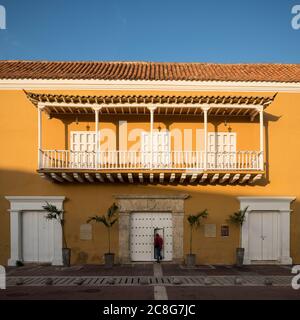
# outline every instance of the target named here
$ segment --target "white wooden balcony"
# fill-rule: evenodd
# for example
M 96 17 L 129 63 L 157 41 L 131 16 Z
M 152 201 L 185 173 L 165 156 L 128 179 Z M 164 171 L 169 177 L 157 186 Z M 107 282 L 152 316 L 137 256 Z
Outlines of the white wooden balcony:
M 195 94 L 191 96 L 183 95 L 119 95 L 81 96 L 34 93 L 26 93 L 30 101 L 37 107 L 38 115 L 38 172 L 42 177 L 58 182 L 80 182 L 161 183 L 242 183 L 253 183 L 260 180 L 264 174 L 264 109 L 273 102 L 276 96 L 211 96 Z M 95 122 L 93 133 L 93 142 L 82 149 L 78 142 L 76 147 L 72 142 L 72 151 L 66 150 L 48 150 L 43 146 L 42 119 L 43 112 L 47 114 L 49 119 L 53 118 L 62 119 L 66 116 L 74 115 L 77 120 L 81 115 L 84 117 L 93 115 Z M 100 144 L 101 118 L 107 116 L 118 118 L 120 116 L 149 117 L 148 139 L 141 139 L 140 151 L 103 151 Z M 155 129 L 155 115 L 170 117 L 184 115 L 198 120 L 200 125 L 203 129 L 202 151 L 171 151 L 170 137 L 168 143 L 158 144 L 157 132 L 162 128 Z M 222 119 L 233 118 L 259 122 L 259 146 L 258 151 L 252 150 L 236 151 L 236 139 L 229 145 L 225 141 L 219 149 L 219 138 L 212 142 L 208 124 L 210 120 L 215 122 L 217 118 Z M 218 132 L 219 136 L 225 132 Z M 228 150 L 233 152 L 224 152 Z
M 64 150 L 42 150 L 42 167 L 39 169 L 78 169 L 103 170 L 107 171 L 114 170 L 140 170 L 144 171 L 151 170 L 182 170 L 186 171 L 193 170 L 199 171 L 208 170 L 237 171 L 235 170 L 246 171 L 252 171 L 263 170 L 260 167 L 260 152 L 256 151 L 220 152 L 208 152 L 205 166 L 205 152 L 201 151 L 182 151 L 160 152 L 152 152 L 153 159 L 151 164 L 151 153 L 136 151 L 116 151 L 90 152 L 86 151 L 84 152 Z
M 42 177 L 51 179 L 57 182 L 113 182 L 166 183 L 226 183 L 239 183 L 254 182 L 262 178 L 263 168 L 260 167 L 262 154 L 257 151 L 219 152 L 187 151 L 152 152 L 152 161 L 150 152 L 132 151 L 120 151 L 84 152 L 65 150 L 41 150 L 41 156 L 42 160 L 39 172 Z

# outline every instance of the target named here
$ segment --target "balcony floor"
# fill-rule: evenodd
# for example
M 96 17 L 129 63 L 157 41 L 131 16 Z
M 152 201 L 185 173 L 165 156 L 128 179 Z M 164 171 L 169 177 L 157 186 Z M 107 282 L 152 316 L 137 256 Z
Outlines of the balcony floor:
M 106 183 L 159 184 L 171 184 L 194 185 L 201 184 L 205 185 L 209 184 L 216 185 L 216 184 L 223 185 L 230 184 L 234 185 L 239 184 L 243 185 L 248 184 L 254 185 L 261 182 L 265 176 L 263 171 L 219 171 L 208 171 L 202 172 L 190 170 L 191 171 L 173 170 L 159 170 L 132 171 L 109 170 L 59 169 L 41 169 L 37 171 L 41 177 L 56 183 Z

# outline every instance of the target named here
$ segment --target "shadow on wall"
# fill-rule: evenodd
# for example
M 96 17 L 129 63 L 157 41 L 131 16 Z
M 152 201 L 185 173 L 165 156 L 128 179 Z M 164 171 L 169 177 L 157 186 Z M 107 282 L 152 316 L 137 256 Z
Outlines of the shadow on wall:
M 67 200 L 64 205 L 66 213 L 66 232 L 68 243 L 72 250 L 72 264 L 103 263 L 102 255 L 107 251 L 106 240 L 106 229 L 98 225 L 93 226 L 92 240 L 81 240 L 79 234 L 80 225 L 85 224 L 87 219 L 94 214 L 103 214 L 110 205 L 115 201 L 114 194 L 163 194 L 186 193 L 190 195 L 185 204 L 185 214 L 194 214 L 208 208 L 209 216 L 205 223 L 217 225 L 217 236 L 213 238 L 206 238 L 202 229 L 195 234 L 194 241 L 198 244 L 194 251 L 199 257 L 199 261 L 209 261 L 213 263 L 223 263 L 227 261 L 234 261 L 234 251 L 240 238 L 238 232 L 234 227 L 230 227 L 230 237 L 225 240 L 220 235 L 220 226 L 227 223 L 228 215 L 239 209 L 239 204 L 236 197 L 240 195 L 262 195 L 263 187 L 257 186 L 257 190 L 252 186 L 224 186 L 216 185 L 204 186 L 200 185 L 194 186 L 114 184 L 113 183 L 101 184 L 52 183 L 43 179 L 36 173 L 8 170 L 0 170 L 0 264 L 6 264 L 10 254 L 10 240 L 9 203 L 4 197 L 8 195 L 13 196 L 66 196 Z M 295 262 L 300 262 L 300 215 L 300 202 L 296 201 L 292 204 L 291 227 L 291 253 Z M 118 249 L 118 225 L 116 225 L 112 234 L 112 248 L 116 253 Z M 188 226 L 185 218 L 184 252 L 188 253 Z

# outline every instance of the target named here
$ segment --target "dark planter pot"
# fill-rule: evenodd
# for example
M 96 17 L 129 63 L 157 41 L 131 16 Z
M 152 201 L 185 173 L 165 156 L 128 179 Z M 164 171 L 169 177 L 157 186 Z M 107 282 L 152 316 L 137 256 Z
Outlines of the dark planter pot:
M 244 256 L 244 250 L 245 252 L 244 248 L 237 248 L 236 251 L 236 265 L 239 267 L 243 266 Z
M 62 251 L 63 262 L 63 266 L 69 267 L 70 266 L 71 254 L 71 249 L 69 248 L 63 248 Z
M 196 255 L 194 254 L 187 254 L 186 257 L 186 265 L 189 267 L 194 267 L 196 264 Z
M 105 262 L 105 266 L 108 267 L 113 267 L 114 263 L 114 259 L 115 255 L 114 253 L 105 253 L 104 256 Z

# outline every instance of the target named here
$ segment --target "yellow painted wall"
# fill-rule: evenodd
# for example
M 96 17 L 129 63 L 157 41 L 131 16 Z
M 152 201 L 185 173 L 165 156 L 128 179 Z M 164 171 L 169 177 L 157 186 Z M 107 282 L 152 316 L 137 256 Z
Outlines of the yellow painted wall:
M 185 214 L 195 213 L 206 208 L 210 211 L 206 223 L 217 223 L 217 238 L 205 238 L 202 228 L 194 234 L 194 250 L 197 255 L 198 263 L 220 263 L 229 264 L 234 263 L 234 250 L 238 243 L 239 234 L 237 228 L 231 226 L 229 238 L 220 238 L 220 225 L 226 223 L 227 216 L 240 207 L 236 196 L 297 196 L 296 200 L 292 205 L 293 212 L 291 216 L 291 252 L 294 263 L 300 263 L 300 171 L 298 167 L 300 162 L 300 111 L 300 94 L 280 93 L 266 111 L 267 136 L 266 145 L 269 181 L 266 185 L 246 186 L 219 185 L 195 186 L 132 185 L 112 184 L 55 184 L 42 179 L 37 174 L 37 110 L 27 99 L 22 91 L 0 91 L 0 260 L 0 264 L 6 264 L 10 251 L 8 202 L 3 196 L 12 195 L 39 196 L 63 195 L 67 197 L 65 204 L 66 216 L 66 231 L 68 243 L 72 250 L 72 263 L 100 263 L 106 248 L 106 230 L 101 226 L 93 226 L 93 241 L 79 240 L 79 227 L 91 215 L 104 212 L 114 200 L 113 195 L 119 193 L 143 193 L 156 194 L 182 192 L 190 194 L 190 198 L 185 201 Z M 75 125 L 74 120 L 66 127 L 61 119 L 49 119 L 43 115 L 43 147 L 51 149 L 66 149 L 65 133 L 74 130 L 86 130 L 87 124 L 92 131 L 94 127 L 93 119 Z M 237 150 L 259 150 L 259 127 L 257 122 L 229 122 L 233 132 L 237 132 Z M 202 117 L 169 117 L 155 117 L 156 127 L 168 125 L 172 128 L 191 129 L 194 137 L 197 128 L 203 128 Z M 128 129 L 139 127 L 147 131 L 149 118 L 121 117 L 117 119 L 106 116 L 101 119 L 101 129 L 115 129 L 119 120 L 128 120 Z M 77 91 L 52 92 L 54 93 L 97 95 L 104 94 L 116 94 L 125 92 Z M 118 224 L 113 231 L 113 250 L 118 253 Z M 184 250 L 188 252 L 188 230 L 185 222 L 185 235 Z M 226 131 L 222 121 L 218 127 L 218 131 Z M 201 92 L 201 94 L 225 94 L 220 92 Z M 214 132 L 214 124 L 209 124 L 209 130 Z M 83 259 L 81 252 L 87 253 L 87 260 Z M 236 95 L 244 95 L 248 93 L 232 93 Z

